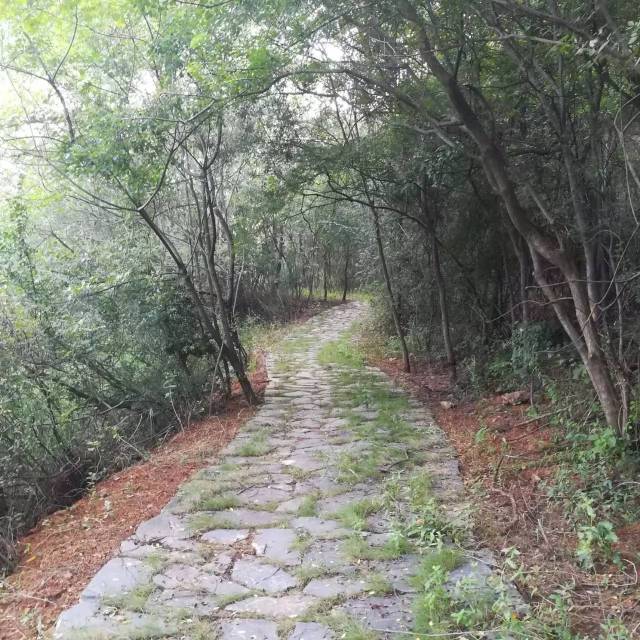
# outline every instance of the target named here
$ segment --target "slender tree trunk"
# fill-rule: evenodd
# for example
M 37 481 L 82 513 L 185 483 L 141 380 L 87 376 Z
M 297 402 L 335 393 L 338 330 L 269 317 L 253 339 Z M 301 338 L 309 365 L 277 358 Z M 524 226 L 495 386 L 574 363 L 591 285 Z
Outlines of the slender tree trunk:
M 345 263 L 343 275 L 343 289 L 342 302 L 345 302 L 347 298 L 348 288 L 349 283 L 348 280 L 348 274 L 350 257 L 350 253 L 348 247 L 347 249 L 345 259 Z
M 518 260 L 519 266 L 519 292 L 521 312 L 521 323 L 526 326 L 529 320 L 529 310 L 527 289 L 529 276 L 529 263 L 525 250 L 523 249 L 521 237 L 517 236 L 515 230 L 509 223 L 507 229 L 512 245 L 515 254 Z
M 220 320 L 221 331 L 227 353 L 227 358 L 233 368 L 245 396 L 250 405 L 257 404 L 257 398 L 245 371 L 244 364 L 240 355 L 237 351 L 233 340 L 233 336 L 221 284 L 215 269 L 212 274 L 213 283 L 216 291 Z
M 224 292 L 215 265 L 215 254 L 217 242 L 216 208 L 209 183 L 206 174 L 202 176 L 204 200 L 203 207 L 206 214 L 203 221 L 204 229 L 202 240 L 211 295 L 217 307 L 224 355 L 233 368 L 236 376 L 246 399 L 249 404 L 257 404 L 257 398 L 246 373 L 242 356 L 234 341 L 232 328 L 228 310 L 225 300 Z
M 399 317 L 396 305 L 391 282 L 384 251 L 380 228 L 379 215 L 376 208 L 372 203 L 371 208 L 374 224 L 376 240 L 380 262 L 389 298 L 390 306 L 394 323 L 399 340 L 400 340 L 404 363 L 404 369 L 407 373 L 411 371 L 411 367 L 409 354 L 404 334 Z
M 448 303 L 445 283 L 444 278 L 442 273 L 438 242 L 434 231 L 431 235 L 432 249 L 432 256 L 435 280 L 438 292 L 443 340 L 448 365 L 452 382 L 457 379 L 456 362 L 455 354 L 451 339 Z
M 328 297 L 328 293 L 327 270 L 327 256 L 326 251 L 323 256 L 323 298 L 326 303 Z
M 438 292 L 441 326 L 444 347 L 452 382 L 457 379 L 456 362 L 455 353 L 451 337 L 449 311 L 445 280 L 443 275 L 440 256 L 440 248 L 435 228 L 436 217 L 430 209 L 430 204 L 428 200 L 428 188 L 425 176 L 420 193 L 420 203 L 425 224 L 425 228 L 431 244 L 432 261 L 437 292 Z

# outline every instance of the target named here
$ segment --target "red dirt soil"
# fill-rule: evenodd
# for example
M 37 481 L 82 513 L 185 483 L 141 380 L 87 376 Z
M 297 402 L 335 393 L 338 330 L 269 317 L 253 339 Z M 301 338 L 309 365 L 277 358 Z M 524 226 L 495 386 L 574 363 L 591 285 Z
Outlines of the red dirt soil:
M 31 640 L 43 637 L 44 632 L 52 626 L 61 611 L 74 604 L 84 587 L 98 570 L 119 548 L 120 542 L 132 534 L 140 523 L 158 514 L 184 481 L 196 471 L 210 464 L 211 460 L 235 435 L 239 428 L 255 412 L 243 399 L 239 390 L 234 388 L 232 398 L 221 413 L 196 422 L 151 452 L 147 460 L 127 468 L 98 483 L 93 490 L 68 508 L 56 512 L 46 518 L 19 541 L 20 561 L 14 572 L 0 584 L 0 640 Z M 267 374 L 263 356 L 259 356 L 256 370 L 251 377 L 255 392 L 262 393 L 267 383 Z
M 543 416 L 548 409 L 543 405 L 536 406 L 542 419 L 532 420 L 527 416 L 528 401 L 514 405 L 502 395 L 476 400 L 452 401 L 452 391 L 446 367 L 416 359 L 411 374 L 404 373 L 401 359 L 384 359 L 373 363 L 431 407 L 439 427 L 444 430 L 457 451 L 463 480 L 476 505 L 476 535 L 479 542 L 492 548 L 499 558 L 502 549 L 514 547 L 520 551 L 519 559 L 527 570 L 526 580 L 517 586 L 533 602 L 540 602 L 563 585 L 574 584 L 571 615 L 576 631 L 598 635 L 604 618 L 614 615 L 621 618 L 630 630 L 640 631 L 640 586 L 634 566 L 640 556 L 640 522 L 618 529 L 618 548 L 625 562 L 623 573 L 612 566 L 600 566 L 594 573 L 577 568 L 575 560 L 576 537 L 558 501 L 550 501 L 542 482 L 552 483 L 562 451 L 556 441 L 554 429 Z

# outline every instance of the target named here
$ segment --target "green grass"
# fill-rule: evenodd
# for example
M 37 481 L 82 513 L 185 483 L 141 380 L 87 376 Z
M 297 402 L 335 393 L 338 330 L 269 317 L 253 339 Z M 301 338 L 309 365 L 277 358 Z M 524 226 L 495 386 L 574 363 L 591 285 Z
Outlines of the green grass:
M 417 589 L 423 589 L 425 584 L 429 582 L 437 568 L 444 570 L 447 574 L 462 565 L 464 561 L 464 555 L 460 550 L 449 547 L 444 547 L 428 554 L 421 562 L 418 572 L 410 578 L 410 584 Z
M 293 465 L 290 465 L 283 468 L 283 472 L 288 474 L 295 480 L 299 482 L 304 481 L 313 475 L 311 471 L 306 471 L 300 468 Z
M 219 464 L 217 468 L 220 474 L 233 474 L 239 471 L 243 468 L 243 465 L 238 464 L 233 462 L 226 461 Z
M 154 574 L 160 573 L 167 565 L 169 561 L 169 557 L 167 552 L 163 550 L 159 550 L 148 554 L 143 560 L 144 564 L 148 566 Z
M 249 598 L 260 593 L 259 591 L 252 591 L 254 590 L 241 594 L 229 594 L 216 597 L 216 604 L 221 608 L 242 600 Z
M 224 518 L 224 516 L 216 514 L 198 513 L 191 516 L 188 520 L 189 530 L 195 534 L 215 529 L 232 529 L 236 528 L 236 524 Z
M 309 582 L 314 579 L 330 575 L 336 572 L 332 568 L 323 565 L 319 566 L 303 565 L 304 566 L 296 567 L 293 571 L 294 575 L 299 579 L 303 587 Z
M 381 507 L 380 501 L 376 499 L 367 498 L 347 505 L 335 512 L 334 517 L 346 526 L 359 531 L 365 527 L 366 523 L 366 518 L 370 515 L 378 511 Z
M 425 506 L 433 496 L 431 491 L 433 483 L 432 479 L 427 470 L 420 469 L 413 471 L 409 479 L 408 486 L 408 496 L 410 505 L 414 509 L 418 509 Z
M 202 511 L 218 511 L 236 507 L 240 504 L 239 500 L 236 496 L 229 494 L 224 494 L 220 495 L 204 496 L 196 502 L 193 510 Z
M 356 484 L 368 479 L 373 479 L 378 478 L 381 474 L 380 467 L 382 463 L 383 453 L 380 449 L 375 449 L 365 455 L 361 452 L 355 453 L 346 452 L 340 455 L 336 467 L 338 471 L 338 481 L 351 484 Z
M 135 612 L 142 612 L 150 596 L 153 592 L 155 588 L 152 583 L 147 583 L 137 587 L 131 591 L 115 596 L 107 596 L 102 599 L 102 603 L 107 606 L 115 608 L 119 610 L 125 610 Z
M 416 595 L 413 605 L 414 613 L 413 631 L 417 634 L 445 634 L 453 630 L 453 620 L 451 616 L 454 609 L 454 604 L 450 594 L 445 587 L 447 572 L 442 568 L 436 566 L 428 577 L 426 582 L 422 586 L 423 591 Z
M 318 362 L 323 365 L 332 365 L 348 367 L 354 369 L 360 369 L 364 367 L 365 362 L 363 354 L 354 343 L 352 332 L 347 332 L 337 340 L 332 341 L 325 343 L 319 351 L 317 355 Z
M 285 355 L 293 355 L 306 352 L 314 344 L 315 340 L 313 337 L 302 334 L 292 333 L 280 342 L 277 349 L 278 354 Z
M 387 542 L 383 547 L 375 547 L 367 543 L 367 541 L 359 535 L 355 534 L 344 541 L 342 545 L 342 550 L 350 560 L 390 560 L 398 558 L 407 553 L 412 549 L 411 545 L 402 538 Z
M 308 534 L 303 534 L 301 533 L 297 535 L 295 540 L 291 543 L 290 548 L 292 550 L 297 551 L 301 554 L 307 551 L 313 541 L 312 537 Z
M 217 629 L 211 621 L 205 620 L 197 620 L 188 625 L 187 635 L 190 640 L 210 640 L 217 636 Z
M 298 508 L 297 513 L 298 517 L 311 517 L 317 515 L 317 504 L 320 497 L 318 493 L 314 493 L 306 496 L 305 497 Z
M 393 592 L 393 587 L 389 580 L 384 575 L 377 573 L 367 575 L 365 586 L 367 592 L 371 595 L 384 595 Z
M 412 518 L 406 518 L 403 530 L 403 534 L 419 546 L 430 547 L 440 544 L 445 539 L 457 544 L 463 544 L 467 539 L 469 535 L 468 529 L 454 523 L 447 516 L 438 502 L 434 497 L 428 497 L 413 512 Z
M 323 620 L 335 633 L 336 637 L 342 640 L 377 640 L 379 637 L 375 631 L 367 629 L 361 624 L 350 616 L 341 612 L 333 612 Z
M 265 455 L 270 452 L 273 448 L 267 441 L 267 433 L 260 432 L 252 437 L 251 439 L 245 442 L 235 449 L 234 454 L 241 457 L 256 457 Z

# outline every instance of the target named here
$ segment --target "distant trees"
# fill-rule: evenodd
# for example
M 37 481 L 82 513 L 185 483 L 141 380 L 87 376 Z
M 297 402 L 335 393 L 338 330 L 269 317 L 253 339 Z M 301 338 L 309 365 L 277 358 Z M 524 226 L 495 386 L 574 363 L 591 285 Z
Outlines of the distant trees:
M 631 41 L 637 48 L 636 19 L 628 4 L 594 3 L 592 23 L 583 18 L 566 20 L 562 3 L 554 15 L 506 2 L 420 4 L 405 0 L 399 3 L 353 4 L 345 14 L 326 2 L 327 14 L 337 16 L 329 30 L 345 54 L 341 62 L 327 65 L 352 78 L 357 97 L 371 117 L 397 124 L 415 131 L 418 146 L 425 135 L 467 156 L 475 186 L 496 196 L 493 213 L 501 230 L 500 237 L 509 237 L 520 264 L 521 281 L 526 283 L 525 262 L 584 366 L 609 425 L 627 436 L 631 377 L 629 349 L 637 354 L 633 332 L 624 335 L 625 315 L 633 317 L 636 300 L 622 272 L 630 268 L 633 279 L 637 189 L 634 143 L 618 134 L 618 121 L 633 106 L 634 76 L 622 62 Z M 520 248 L 521 241 L 528 248 L 526 258 Z
M 151 438 L 210 391 L 227 396 L 235 378 L 249 402 L 255 402 L 238 325 L 249 313 L 271 318 L 311 296 L 346 298 L 349 290 L 365 284 L 385 298 L 379 312 L 397 341 L 409 370 L 411 350 L 442 357 L 453 377 L 464 372 L 464 359 L 490 351 L 494 342 L 535 336 L 540 323 L 582 363 L 606 423 L 628 443 L 637 441 L 639 223 L 638 72 L 640 22 L 633 2 L 522 3 L 509 0 L 337 2 L 145 3 L 117 0 L 101 3 L 68 1 L 2 5 L 2 86 L 14 91 L 1 116 L 7 190 L 1 209 L 0 339 L 6 387 L 0 408 L 0 438 L 5 444 L 4 468 L 40 468 L 43 478 L 75 464 L 94 472 L 101 464 L 96 459 L 120 437 Z M 33 496 L 46 492 L 40 480 L 24 485 Z M 25 511 L 30 499 L 2 509 Z

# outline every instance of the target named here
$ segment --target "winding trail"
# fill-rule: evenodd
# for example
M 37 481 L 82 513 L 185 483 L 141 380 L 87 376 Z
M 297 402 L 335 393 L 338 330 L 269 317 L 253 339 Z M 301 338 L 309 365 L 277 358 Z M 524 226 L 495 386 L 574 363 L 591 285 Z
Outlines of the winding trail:
M 454 452 L 426 409 L 394 386 L 379 370 L 364 366 L 349 346 L 349 327 L 367 311 L 364 304 L 351 302 L 320 314 L 299 327 L 269 359 L 270 382 L 263 406 L 216 461 L 192 478 L 158 516 L 140 525 L 133 536 L 122 543 L 120 553 L 104 566 L 85 589 L 79 603 L 59 616 L 54 639 L 146 639 L 202 640 L 219 636 L 224 640 L 312 640 L 383 637 L 415 631 L 423 622 L 416 604 L 424 577 L 423 561 L 434 550 L 451 549 L 444 588 L 452 594 L 463 579 L 485 588 L 493 559 L 485 552 L 467 553 L 458 549 L 470 546 L 468 510 Z

